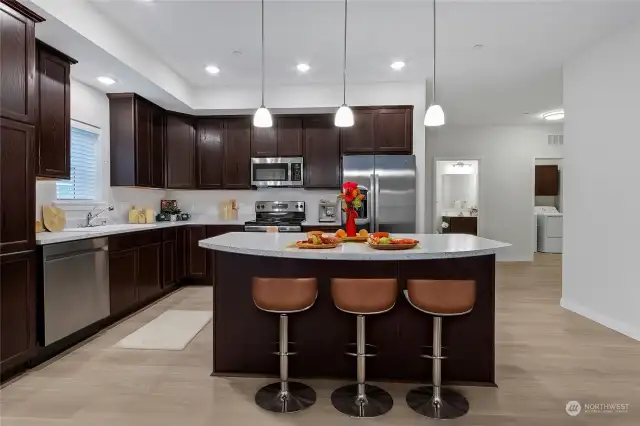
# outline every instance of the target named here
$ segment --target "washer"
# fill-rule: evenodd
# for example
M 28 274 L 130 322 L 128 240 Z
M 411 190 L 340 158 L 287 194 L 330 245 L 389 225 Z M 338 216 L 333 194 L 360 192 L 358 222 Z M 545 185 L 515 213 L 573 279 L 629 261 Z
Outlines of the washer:
M 537 238 L 537 251 L 548 253 L 562 253 L 563 227 L 563 214 L 558 211 L 554 206 L 536 206 L 534 212 L 536 218 L 537 230 L 536 234 Z

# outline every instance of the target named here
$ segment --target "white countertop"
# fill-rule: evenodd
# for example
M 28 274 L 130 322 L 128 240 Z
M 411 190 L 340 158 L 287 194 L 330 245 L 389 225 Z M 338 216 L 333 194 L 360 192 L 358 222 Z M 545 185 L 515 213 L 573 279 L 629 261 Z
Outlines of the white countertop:
M 148 230 L 170 228 L 182 226 L 197 225 L 243 225 L 247 221 L 254 220 L 256 216 L 242 215 L 236 219 L 228 220 L 218 219 L 214 217 L 195 217 L 188 221 L 166 222 L 156 222 L 152 224 L 142 225 L 124 225 L 120 228 L 116 229 L 98 226 L 92 228 L 88 231 L 73 231 L 51 232 L 36 233 L 36 245 L 45 245 L 94 238 L 98 238 L 107 236 Z M 302 226 L 339 226 L 339 222 L 333 222 L 303 221 Z
M 410 260 L 452 258 L 486 255 L 495 253 L 498 249 L 510 246 L 509 244 L 464 234 L 393 234 L 394 237 L 412 238 L 421 241 L 415 249 L 394 251 L 376 250 L 363 243 L 344 243 L 333 249 L 300 249 L 287 247 L 290 243 L 306 239 L 306 233 L 228 233 L 219 236 L 199 241 L 199 246 L 208 249 L 248 255 L 324 260 Z

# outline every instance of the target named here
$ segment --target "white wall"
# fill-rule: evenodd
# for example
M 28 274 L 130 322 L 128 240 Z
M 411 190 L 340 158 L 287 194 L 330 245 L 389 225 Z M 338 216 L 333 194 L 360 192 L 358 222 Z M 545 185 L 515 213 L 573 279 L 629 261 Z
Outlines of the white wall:
M 638 225 L 640 168 L 637 163 L 640 146 L 640 129 L 638 125 L 640 90 L 640 21 L 634 26 L 626 29 L 597 44 L 564 65 L 564 106 L 566 110 L 564 172 L 564 240 L 562 306 L 640 340 L 640 289 L 637 266 L 639 253 L 640 229 Z M 611 208 L 620 205 L 613 215 Z
M 534 258 L 532 253 L 534 224 L 533 211 L 534 166 L 535 158 L 555 158 L 562 157 L 562 146 L 548 145 L 546 137 L 550 134 L 562 134 L 562 125 L 540 125 L 538 126 L 446 126 L 427 130 L 426 170 L 427 184 L 426 211 L 430 218 L 434 211 L 434 188 L 433 184 L 435 159 L 479 159 L 479 233 L 484 237 L 510 243 L 513 245 L 497 254 L 499 260 L 530 261 Z M 432 224 L 433 220 L 426 222 Z
M 159 210 L 159 202 L 164 196 L 167 191 L 132 188 L 110 188 L 110 167 L 109 158 L 110 146 L 109 123 L 109 105 L 107 96 L 103 93 L 82 83 L 71 79 L 71 118 L 100 129 L 100 156 L 101 166 L 99 170 L 101 186 L 96 202 L 81 203 L 73 205 L 64 204 L 55 204 L 66 211 L 67 219 L 67 226 L 73 227 L 82 222 L 88 212 L 95 206 L 104 207 L 110 204 L 115 206 L 116 210 L 108 215 L 111 221 L 124 221 L 128 210 L 134 203 L 142 207 L 149 206 Z M 55 181 L 37 181 L 36 186 L 36 219 L 41 219 L 41 205 L 56 203 L 56 194 Z
M 425 194 L 427 190 L 425 183 L 431 177 L 425 173 L 425 128 L 423 122 L 426 109 L 426 83 L 382 83 L 367 85 L 347 84 L 347 103 L 351 105 L 414 105 L 413 128 L 413 142 L 417 171 L 417 232 L 425 232 L 426 227 Z M 305 109 L 317 111 L 335 111 L 342 102 L 342 85 L 308 85 L 304 86 L 291 86 L 269 87 L 265 96 L 266 105 L 273 111 L 282 112 Z M 194 96 L 194 109 L 236 111 L 253 111 L 260 101 L 260 91 L 253 89 L 220 88 L 213 91 L 202 90 Z

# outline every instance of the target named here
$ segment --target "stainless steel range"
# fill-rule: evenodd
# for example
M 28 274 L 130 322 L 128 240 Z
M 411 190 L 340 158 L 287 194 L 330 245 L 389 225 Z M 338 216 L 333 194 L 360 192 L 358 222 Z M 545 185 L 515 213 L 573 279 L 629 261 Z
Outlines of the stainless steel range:
M 301 201 L 257 201 L 255 205 L 256 220 L 245 222 L 244 231 L 249 232 L 267 232 L 277 226 L 278 232 L 302 232 L 302 222 L 306 219 L 305 210 L 305 202 Z

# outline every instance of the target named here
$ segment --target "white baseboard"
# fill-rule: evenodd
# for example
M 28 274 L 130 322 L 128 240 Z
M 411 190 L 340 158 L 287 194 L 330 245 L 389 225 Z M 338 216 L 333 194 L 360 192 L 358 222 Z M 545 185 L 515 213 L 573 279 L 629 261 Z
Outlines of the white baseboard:
M 637 341 L 640 341 L 640 328 L 631 325 L 612 318 L 609 316 L 599 313 L 576 302 L 561 298 L 560 306 L 568 310 L 587 318 L 604 326 L 627 336 Z

